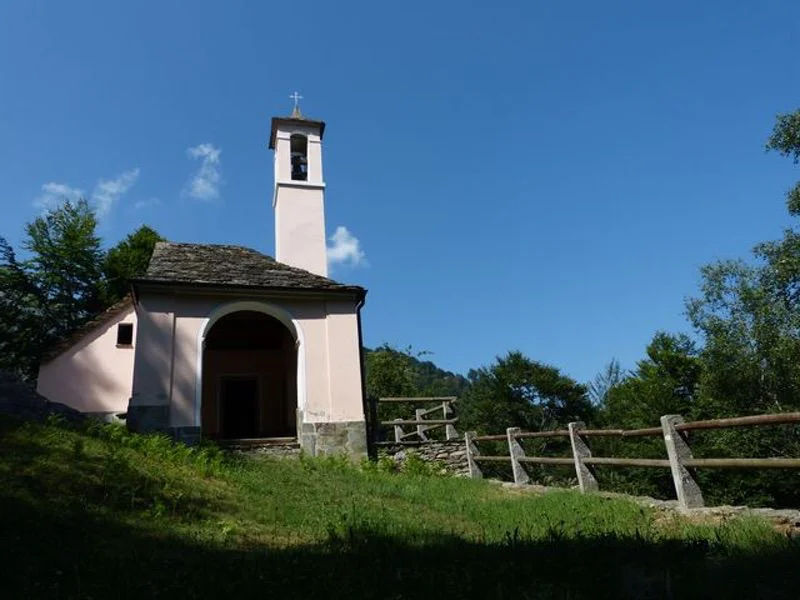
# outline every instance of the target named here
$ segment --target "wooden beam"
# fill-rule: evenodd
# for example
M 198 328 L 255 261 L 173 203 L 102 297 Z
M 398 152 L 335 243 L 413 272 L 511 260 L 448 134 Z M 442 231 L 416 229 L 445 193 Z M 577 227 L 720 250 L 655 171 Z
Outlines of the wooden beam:
M 392 403 L 433 402 L 439 402 L 447 401 L 452 403 L 457 401 L 457 397 L 385 397 L 378 399 L 378 402 Z
M 786 413 L 760 415 L 754 415 L 750 416 L 689 422 L 683 423 L 674 427 L 679 431 L 686 431 L 708 429 L 716 429 L 732 427 L 774 425 L 800 423 L 800 412 Z
M 800 468 L 800 459 L 796 458 L 721 458 L 699 459 L 694 458 L 685 461 L 686 467 L 701 468 Z
M 548 465 L 563 465 L 574 466 L 574 458 L 554 457 L 544 457 L 526 456 L 524 457 L 519 457 L 517 460 L 522 463 L 527 463 Z
M 668 459 L 651 459 L 629 458 L 603 457 L 593 457 L 584 459 L 585 464 L 598 465 L 619 466 L 642 467 L 655 467 L 670 468 L 670 463 Z

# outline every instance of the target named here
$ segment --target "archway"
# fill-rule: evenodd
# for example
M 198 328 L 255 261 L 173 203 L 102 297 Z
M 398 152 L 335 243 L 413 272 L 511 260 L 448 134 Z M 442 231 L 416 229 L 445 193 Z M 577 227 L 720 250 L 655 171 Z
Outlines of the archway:
M 203 436 L 216 439 L 232 439 L 286 437 L 296 437 L 297 381 L 297 357 L 295 340 L 291 331 L 278 319 L 257 310 L 239 310 L 225 314 L 213 322 L 205 333 L 202 354 L 202 387 L 201 420 Z

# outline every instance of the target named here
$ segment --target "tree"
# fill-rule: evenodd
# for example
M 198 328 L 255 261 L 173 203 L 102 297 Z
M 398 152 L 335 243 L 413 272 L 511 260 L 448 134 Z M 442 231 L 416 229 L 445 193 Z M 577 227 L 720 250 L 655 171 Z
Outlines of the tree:
M 103 264 L 104 286 L 104 300 L 107 305 L 111 305 L 123 298 L 129 292 L 130 280 L 144 274 L 151 258 L 156 242 L 165 240 L 155 230 L 145 225 L 136 230 L 108 251 Z
M 39 353 L 39 339 L 37 334 L 41 313 L 41 300 L 28 275 L 17 260 L 14 251 L 4 238 L 0 238 L 0 315 L 0 369 L 27 380 L 33 376 Z
M 602 406 L 605 402 L 611 390 L 615 388 L 625 380 L 627 376 L 616 359 L 612 359 L 606 366 L 603 371 L 597 374 L 589 384 L 588 389 L 589 398 L 595 406 Z
M 94 213 L 84 199 L 74 203 L 68 201 L 36 218 L 26 226 L 26 239 L 22 245 L 31 257 L 19 263 L 10 245 L 4 239 L 0 241 L 3 262 L 0 266 L 0 280 L 2 284 L 3 330 L 0 334 L 0 343 L 4 356 L 2 360 L 5 367 L 27 378 L 34 377 L 41 354 L 57 340 L 66 336 L 103 308 L 101 297 L 101 258 L 100 241 L 95 232 L 97 223 Z
M 463 395 L 460 406 L 460 420 L 465 427 L 479 431 L 494 433 L 503 432 L 509 427 L 515 426 L 530 430 L 543 430 L 565 425 L 570 421 L 591 419 L 593 412 L 586 388 L 563 374 L 556 368 L 532 360 L 515 350 L 497 359 L 492 365 L 469 371 L 470 388 Z
M 703 267 L 700 294 L 687 302 L 688 317 L 706 344 L 700 354 L 703 370 L 694 415 L 697 419 L 800 409 L 800 235 L 796 228 L 788 228 L 780 239 L 759 244 L 755 247 L 750 261 L 722 261 Z M 779 504 L 797 504 L 800 478 L 798 474 L 751 473 L 745 474 L 704 471 L 700 476 L 709 489 L 725 491 L 715 501 Z M 701 454 L 708 456 L 797 456 L 800 452 L 796 431 L 780 428 L 726 430 L 704 439 L 699 445 Z M 800 110 L 779 116 L 767 144 L 767 148 L 800 162 Z M 787 192 L 787 208 L 791 216 L 800 216 L 800 182 Z
M 144 272 L 156 241 L 162 238 L 148 226 L 140 228 L 107 253 L 101 249 L 95 214 L 85 200 L 74 202 L 66 200 L 60 205 L 37 217 L 26 226 L 23 247 L 29 257 L 20 261 L 6 240 L 0 237 L 0 369 L 12 372 L 26 379 L 35 378 L 41 357 L 53 344 L 69 335 L 91 318 L 127 293 L 128 280 Z
M 648 357 L 638 362 L 637 367 L 627 378 L 609 389 L 601 408 L 601 419 L 608 427 L 639 428 L 658 426 L 661 415 L 670 414 L 688 415 L 692 411 L 702 368 L 693 342 L 686 335 L 673 335 L 658 331 L 645 350 Z
M 367 351 L 365 359 L 366 379 L 366 390 L 368 398 L 375 400 L 382 397 L 398 397 L 419 395 L 420 391 L 416 383 L 416 377 L 414 368 L 415 358 L 410 348 L 399 350 L 386 343 L 376 349 Z
M 791 157 L 796 165 L 800 162 L 800 109 L 791 113 L 779 114 L 776 119 L 776 123 L 766 145 L 767 150 L 776 151 L 784 156 Z M 800 181 L 787 192 L 787 206 L 790 213 L 795 216 L 800 215 Z

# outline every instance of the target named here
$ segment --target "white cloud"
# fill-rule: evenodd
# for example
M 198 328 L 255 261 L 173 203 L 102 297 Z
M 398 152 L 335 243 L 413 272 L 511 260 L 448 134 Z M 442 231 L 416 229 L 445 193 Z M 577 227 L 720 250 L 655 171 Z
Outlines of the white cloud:
M 139 210 L 150 207 L 162 205 L 160 199 L 156 197 L 152 197 L 148 199 L 143 199 L 137 200 L 134 204 L 134 209 Z
M 333 235 L 329 238 L 332 243 L 327 248 L 327 257 L 329 265 L 338 265 L 359 266 L 366 265 L 366 257 L 360 246 L 359 240 L 344 226 L 338 226 Z
M 222 150 L 214 147 L 212 143 L 204 143 L 186 150 L 189 158 L 202 160 L 200 167 L 187 184 L 183 191 L 184 195 L 201 200 L 210 201 L 219 198 L 222 181 L 220 155 Z
M 65 184 L 51 182 L 42 185 L 42 194 L 33 200 L 33 204 L 43 212 L 56 207 L 65 199 L 67 199 L 74 202 L 83 196 L 83 190 L 71 187 Z
M 99 180 L 94 189 L 91 198 L 97 209 L 97 213 L 99 217 L 106 215 L 109 211 L 114 203 L 136 183 L 140 172 L 139 168 L 135 168 L 124 172 L 114 179 L 108 180 Z

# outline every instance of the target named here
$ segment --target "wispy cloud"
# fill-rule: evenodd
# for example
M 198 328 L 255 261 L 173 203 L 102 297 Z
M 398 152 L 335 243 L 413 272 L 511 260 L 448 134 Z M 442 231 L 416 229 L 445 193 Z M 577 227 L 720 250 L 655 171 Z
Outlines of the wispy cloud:
M 150 198 L 137 200 L 134 204 L 134 209 L 137 210 L 142 210 L 142 209 L 161 205 L 161 200 L 155 196 Z
M 198 159 L 202 161 L 199 168 L 189 181 L 183 191 L 184 195 L 206 201 L 210 201 L 219 198 L 222 181 L 220 155 L 222 150 L 209 143 L 204 143 L 187 149 L 187 155 L 194 160 Z
M 123 195 L 135 184 L 141 171 L 138 167 L 124 172 L 114 179 L 106 180 L 99 180 L 92 193 L 91 200 L 95 204 L 98 216 L 103 217 L 109 212 L 111 208 L 119 199 Z
M 344 226 L 338 226 L 333 234 L 329 239 L 331 243 L 327 248 L 327 257 L 329 265 L 366 266 L 367 263 L 365 254 L 361 248 L 359 240 Z
M 33 200 L 34 206 L 44 212 L 57 206 L 65 199 L 67 199 L 74 202 L 83 196 L 83 190 L 60 183 L 51 182 L 41 185 L 42 194 Z
M 140 169 L 134 168 L 124 172 L 114 179 L 99 179 L 90 196 L 86 196 L 84 190 L 62 183 L 50 182 L 42 185 L 41 194 L 33 200 L 33 204 L 43 212 L 58 207 L 65 199 L 74 202 L 81 198 L 88 198 L 95 207 L 99 218 L 106 215 L 114 204 L 128 191 L 133 187 L 139 177 Z

